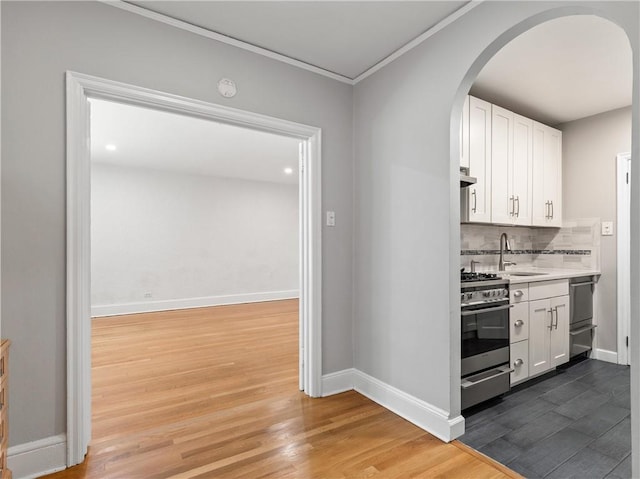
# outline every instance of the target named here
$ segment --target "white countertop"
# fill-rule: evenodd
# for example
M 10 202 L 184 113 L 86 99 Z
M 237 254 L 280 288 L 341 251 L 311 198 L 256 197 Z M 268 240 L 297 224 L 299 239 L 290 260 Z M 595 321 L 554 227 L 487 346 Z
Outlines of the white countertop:
M 553 269 L 529 267 L 522 266 L 524 267 L 512 268 L 507 267 L 507 271 L 501 272 L 495 272 L 500 276 L 506 279 L 509 279 L 511 284 L 518 284 L 542 281 L 563 279 L 586 276 L 600 275 L 600 271 L 594 270 Z M 523 272 L 538 273 L 534 275 L 525 275 L 509 274 L 512 273 L 517 273 L 519 272 Z

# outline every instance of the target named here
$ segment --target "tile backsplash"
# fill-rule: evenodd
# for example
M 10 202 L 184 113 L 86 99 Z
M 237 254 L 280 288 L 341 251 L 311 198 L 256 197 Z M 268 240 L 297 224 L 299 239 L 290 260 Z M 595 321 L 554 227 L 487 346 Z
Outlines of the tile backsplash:
M 461 224 L 461 265 L 469 272 L 471 259 L 479 262 L 476 266 L 476 271 L 497 270 L 499 257 L 499 240 L 502 233 L 507 232 L 512 251 L 505 254 L 505 260 L 514 262 L 519 266 L 529 266 L 545 268 L 588 269 L 600 269 L 600 219 L 591 218 L 565 221 L 563 228 L 548 228 L 467 224 Z

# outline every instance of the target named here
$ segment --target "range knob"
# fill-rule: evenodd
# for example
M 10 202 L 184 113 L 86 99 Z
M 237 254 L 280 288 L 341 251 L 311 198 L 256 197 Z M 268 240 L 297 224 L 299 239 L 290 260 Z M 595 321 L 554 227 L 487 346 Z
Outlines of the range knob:
M 483 294 L 484 297 L 489 297 L 491 296 L 491 292 L 489 291 L 484 291 Z

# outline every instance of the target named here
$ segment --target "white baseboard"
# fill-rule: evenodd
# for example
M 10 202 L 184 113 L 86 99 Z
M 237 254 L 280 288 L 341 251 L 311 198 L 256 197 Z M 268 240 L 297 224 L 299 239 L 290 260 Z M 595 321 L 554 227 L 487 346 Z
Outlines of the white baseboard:
M 7 454 L 8 468 L 12 471 L 14 479 L 34 479 L 52 473 L 66 469 L 66 435 L 62 434 L 23 444 L 10 447 Z
M 230 295 L 192 298 L 169 300 L 148 301 L 144 302 L 92 306 L 91 311 L 91 316 L 95 317 L 152 312 L 180 309 L 186 309 L 213 306 L 269 301 L 298 298 L 300 294 L 298 290 L 264 292 Z
M 600 349 L 593 349 L 591 354 L 591 358 L 608 362 L 616 364 L 618 363 L 618 357 L 617 352 Z
M 355 390 L 377 403 L 437 437 L 443 441 L 448 442 L 458 437 L 464 433 L 464 417 L 460 415 L 450 419 L 447 412 L 368 375 L 355 369 L 353 375 Z
M 355 370 L 352 368 L 328 374 L 322 376 L 322 397 L 324 397 L 348 391 L 353 389 L 354 380 L 353 379 Z

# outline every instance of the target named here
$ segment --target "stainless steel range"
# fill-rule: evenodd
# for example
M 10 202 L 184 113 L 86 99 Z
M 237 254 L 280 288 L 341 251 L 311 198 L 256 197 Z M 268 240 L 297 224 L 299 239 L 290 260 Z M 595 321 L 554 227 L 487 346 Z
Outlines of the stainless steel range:
M 510 387 L 510 373 L 514 371 L 509 366 L 509 311 L 512 306 L 509 302 L 509 280 L 498 278 L 495 274 L 479 273 L 461 273 L 461 350 L 462 354 L 461 367 L 461 407 L 464 409 L 509 391 Z

